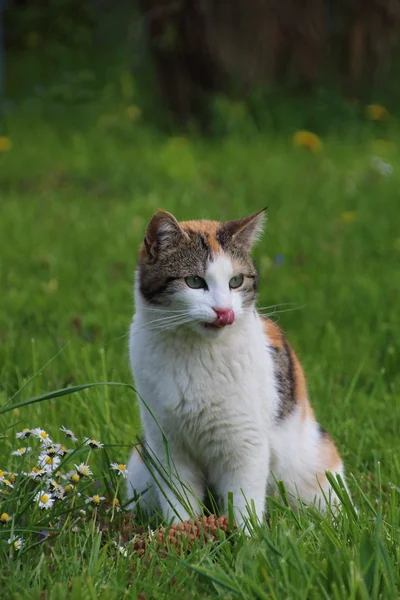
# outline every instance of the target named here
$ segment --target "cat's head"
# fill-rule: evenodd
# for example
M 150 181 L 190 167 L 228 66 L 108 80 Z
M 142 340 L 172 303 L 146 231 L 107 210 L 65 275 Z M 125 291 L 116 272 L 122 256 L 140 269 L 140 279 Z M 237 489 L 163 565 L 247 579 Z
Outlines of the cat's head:
M 265 214 L 264 210 L 238 220 L 223 222 L 205 220 L 178 222 L 172 214 L 159 210 L 150 220 L 139 256 L 136 291 L 140 298 L 140 306 L 154 317 L 151 327 L 157 330 L 174 330 L 178 327 L 188 327 L 204 334 L 216 333 L 226 326 L 233 325 L 241 320 L 254 306 L 257 291 L 258 275 L 250 254 L 251 249 L 261 233 Z

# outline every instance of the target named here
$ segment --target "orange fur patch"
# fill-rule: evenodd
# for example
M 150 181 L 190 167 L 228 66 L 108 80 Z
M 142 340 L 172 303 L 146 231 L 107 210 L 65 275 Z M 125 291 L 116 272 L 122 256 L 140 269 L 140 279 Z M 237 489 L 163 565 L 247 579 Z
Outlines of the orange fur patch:
M 263 319 L 264 330 L 272 346 L 273 347 L 281 351 L 285 351 L 285 341 L 289 349 L 293 367 L 294 386 L 296 402 L 301 408 L 301 416 L 304 421 L 307 418 L 315 419 L 314 412 L 308 398 L 306 380 L 304 372 L 300 362 L 293 348 L 288 344 L 282 331 L 274 322 L 268 319 Z
M 282 350 L 284 349 L 284 337 L 283 333 L 279 327 L 272 321 L 268 319 L 263 319 L 263 324 L 265 332 L 270 341 L 271 345 L 275 348 Z
M 217 254 L 222 251 L 222 249 L 218 241 L 216 236 L 218 228 L 220 227 L 221 223 L 217 221 L 205 220 L 194 220 L 192 221 L 184 221 L 179 223 L 184 231 L 190 231 L 204 235 L 213 253 Z
M 294 377 L 294 386 L 296 399 L 297 403 L 301 406 L 302 414 L 301 413 L 302 419 L 310 418 L 315 420 L 314 412 L 309 401 L 308 396 L 306 380 L 305 376 L 304 371 L 298 358 L 293 348 L 289 346 L 293 365 Z
M 340 467 L 342 462 L 341 458 L 334 442 L 329 434 L 325 433 L 321 441 L 321 450 L 322 458 L 325 470 L 333 472 L 337 471 Z

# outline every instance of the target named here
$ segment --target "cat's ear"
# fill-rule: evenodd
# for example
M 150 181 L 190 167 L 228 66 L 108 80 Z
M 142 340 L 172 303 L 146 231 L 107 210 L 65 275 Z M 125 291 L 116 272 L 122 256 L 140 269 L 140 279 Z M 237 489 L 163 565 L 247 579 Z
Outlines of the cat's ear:
M 151 219 L 148 225 L 144 241 L 144 247 L 149 258 L 155 259 L 159 253 L 169 245 L 178 243 L 187 236 L 174 216 L 169 212 L 162 210 L 158 210 Z
M 232 242 L 240 245 L 249 251 L 261 236 L 263 229 L 267 209 L 265 208 L 256 213 L 238 220 L 234 220 L 223 223 L 220 229 L 219 236 L 223 245 Z

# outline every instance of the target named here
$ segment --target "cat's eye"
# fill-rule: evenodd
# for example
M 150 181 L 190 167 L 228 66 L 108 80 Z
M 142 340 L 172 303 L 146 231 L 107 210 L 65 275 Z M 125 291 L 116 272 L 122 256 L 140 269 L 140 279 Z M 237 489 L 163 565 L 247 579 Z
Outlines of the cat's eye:
M 198 276 L 190 276 L 185 278 L 185 281 L 188 286 L 189 287 L 193 289 L 207 289 L 207 285 L 204 279 Z
M 243 283 L 244 279 L 244 276 L 241 274 L 231 278 L 229 282 L 229 285 L 231 289 L 236 289 L 240 287 Z

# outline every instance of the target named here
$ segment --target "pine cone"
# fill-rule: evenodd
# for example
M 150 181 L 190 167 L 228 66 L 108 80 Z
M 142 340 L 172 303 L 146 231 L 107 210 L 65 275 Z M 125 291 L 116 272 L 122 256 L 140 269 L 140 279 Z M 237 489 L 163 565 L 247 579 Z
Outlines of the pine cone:
M 213 514 L 207 517 L 205 516 L 173 524 L 170 528 L 159 528 L 154 533 L 140 534 L 132 538 L 134 550 L 143 556 L 150 543 L 154 545 L 163 556 L 172 546 L 179 550 L 189 550 L 196 540 L 203 546 L 208 543 L 219 540 L 218 532 L 222 531 L 226 533 L 229 532 L 229 525 L 228 518 L 224 516 L 217 517 Z M 236 529 L 235 523 L 232 529 Z

